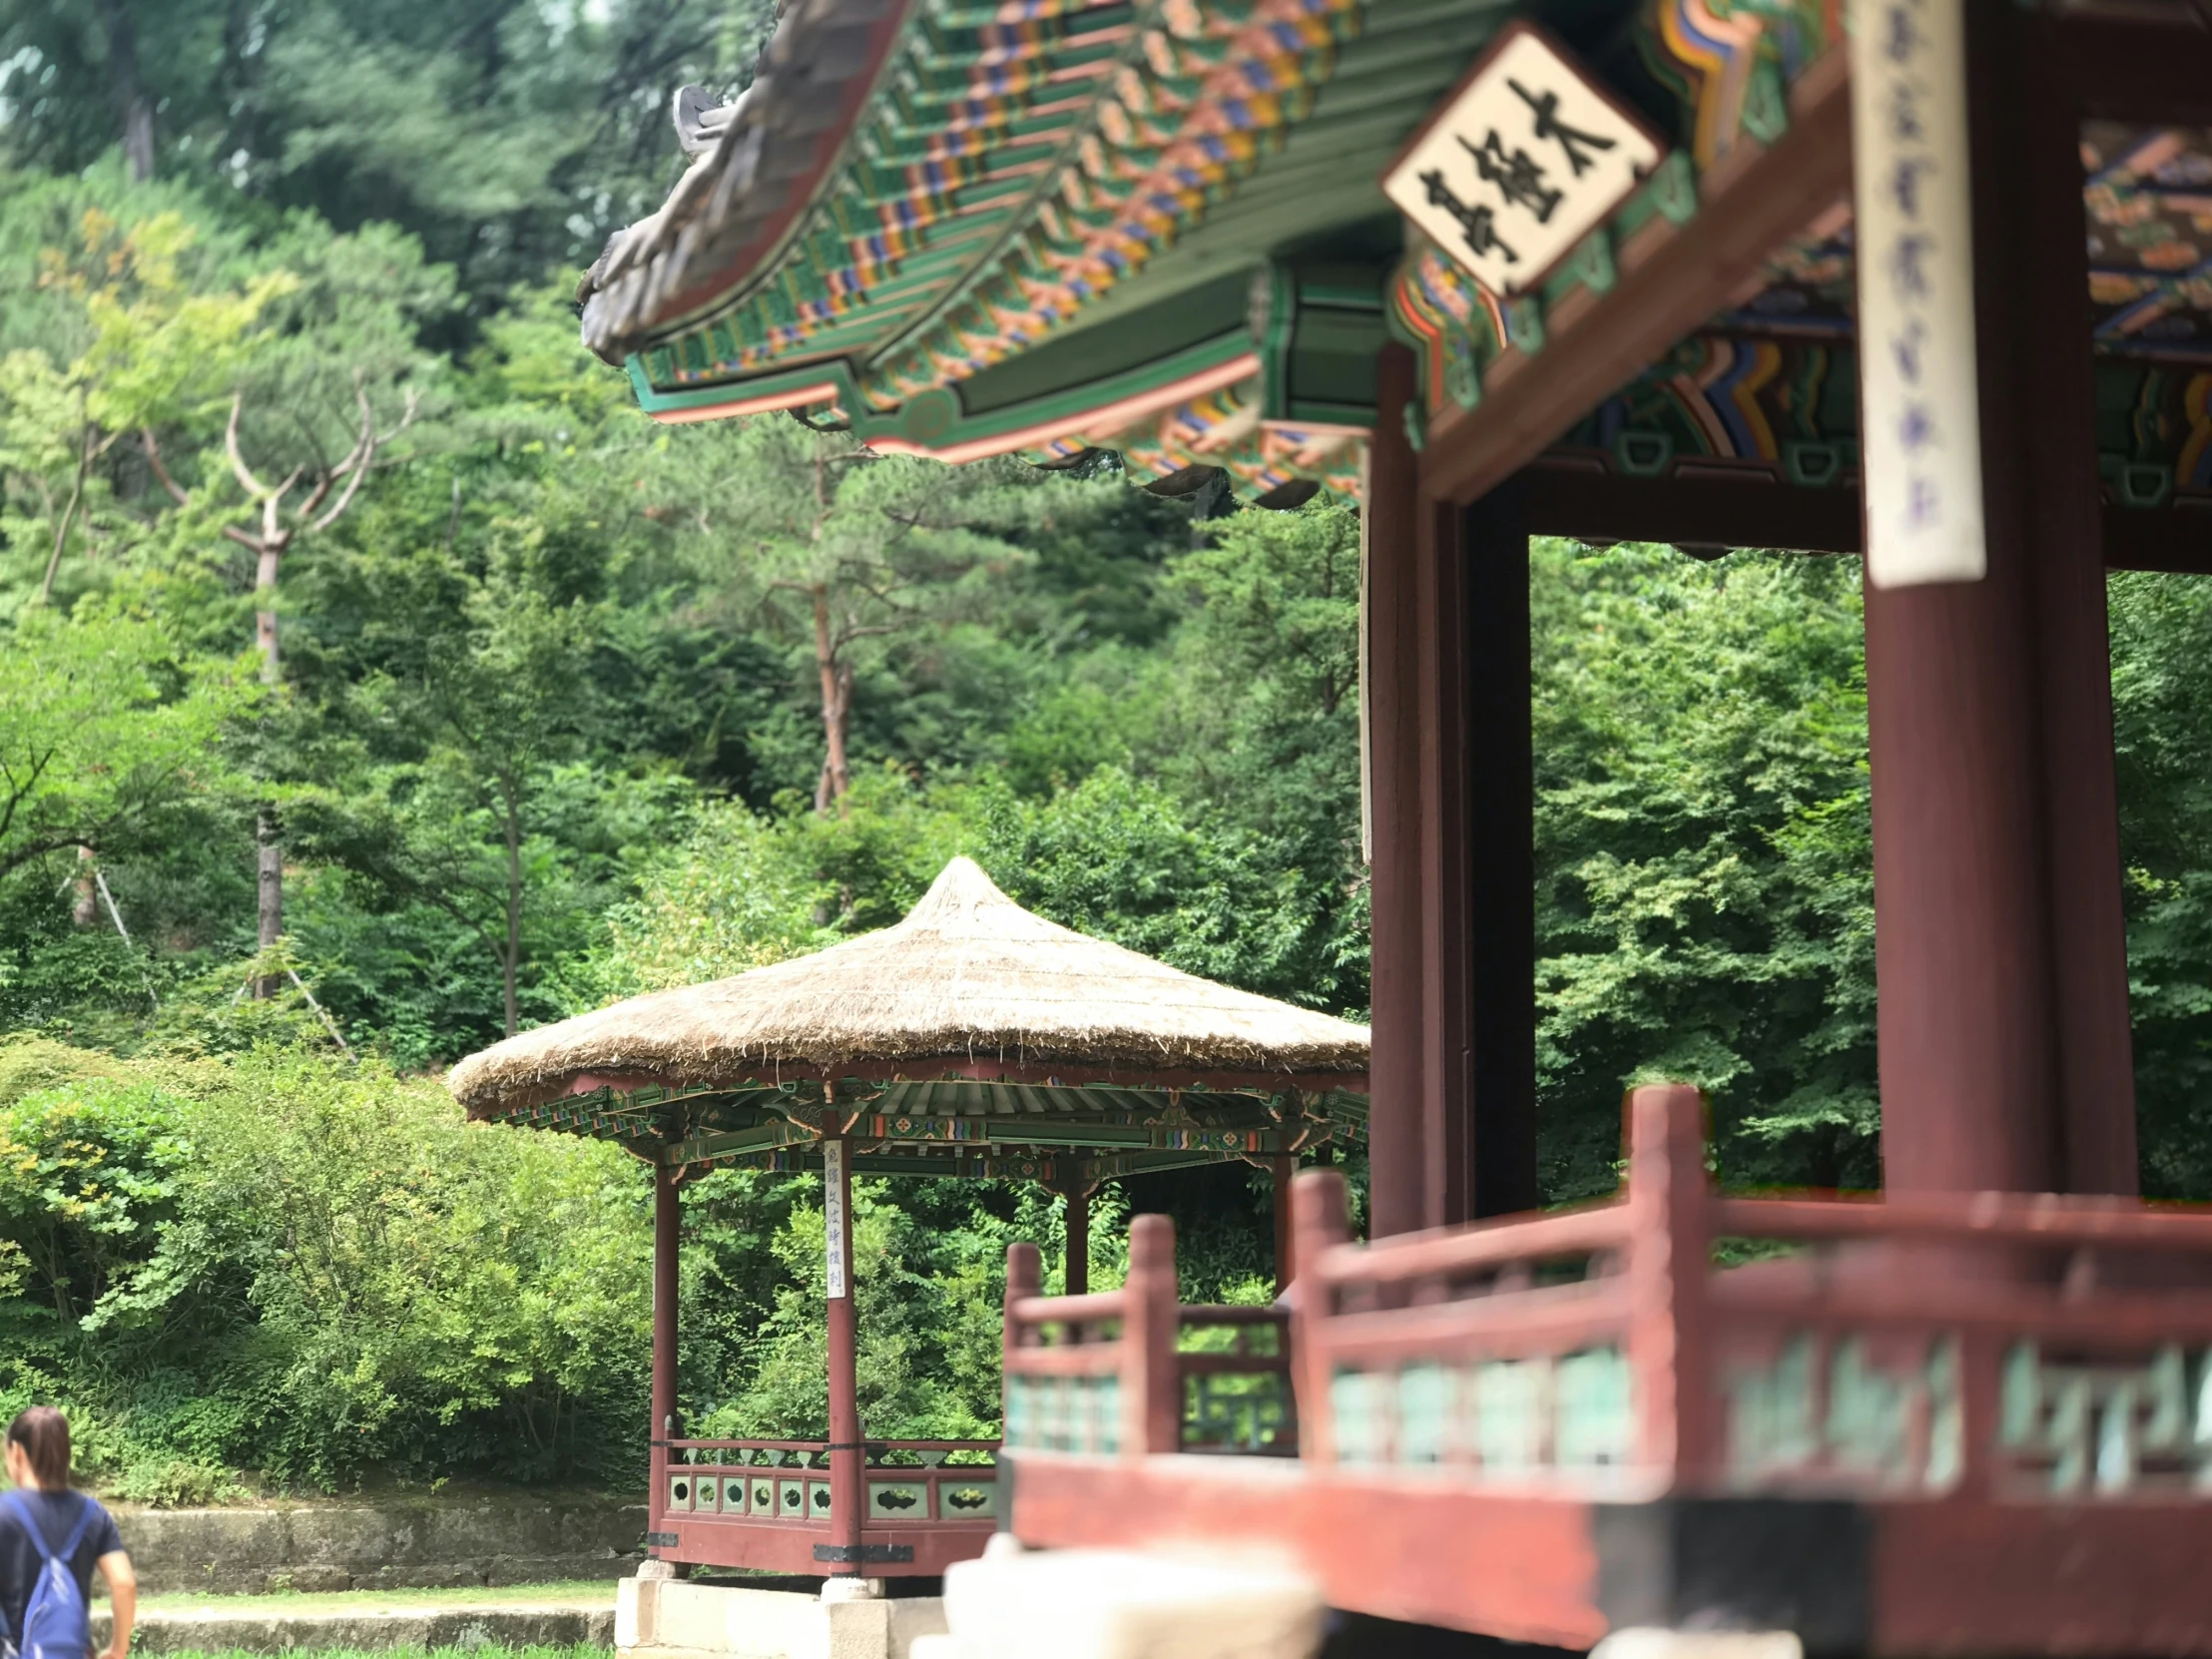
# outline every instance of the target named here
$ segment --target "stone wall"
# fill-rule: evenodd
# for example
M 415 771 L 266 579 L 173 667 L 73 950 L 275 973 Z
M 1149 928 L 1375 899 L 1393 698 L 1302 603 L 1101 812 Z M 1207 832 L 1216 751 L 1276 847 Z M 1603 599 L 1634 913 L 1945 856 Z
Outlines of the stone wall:
M 224 1594 L 519 1584 L 571 1579 L 613 1579 L 631 1573 L 642 1556 L 645 1506 L 608 1499 L 515 1497 L 182 1510 L 116 1508 L 118 1523 L 145 1592 Z

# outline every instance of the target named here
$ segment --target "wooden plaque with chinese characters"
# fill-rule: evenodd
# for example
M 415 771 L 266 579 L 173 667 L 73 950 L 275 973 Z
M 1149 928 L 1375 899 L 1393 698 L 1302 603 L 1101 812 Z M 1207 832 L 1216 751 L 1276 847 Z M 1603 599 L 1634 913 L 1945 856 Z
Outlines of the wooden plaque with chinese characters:
M 1594 85 L 1544 33 L 1526 22 L 1509 25 L 1407 145 L 1383 177 L 1383 191 L 1417 228 L 1499 296 L 1515 296 L 1540 280 L 1627 196 L 1660 159 L 1663 147 L 1641 122 Z

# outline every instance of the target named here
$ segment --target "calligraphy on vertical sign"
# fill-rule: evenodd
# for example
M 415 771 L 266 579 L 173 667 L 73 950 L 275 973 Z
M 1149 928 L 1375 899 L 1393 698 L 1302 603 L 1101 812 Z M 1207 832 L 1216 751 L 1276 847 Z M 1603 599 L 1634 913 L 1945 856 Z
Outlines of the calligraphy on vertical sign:
M 1565 50 L 1532 24 L 1517 22 L 1509 24 L 1406 145 L 1383 175 L 1383 192 L 1419 230 L 1497 295 L 1511 297 L 1536 284 L 1623 201 L 1659 161 L 1663 147 L 1646 126 L 1573 65 Z
M 823 1143 L 825 1166 L 825 1214 L 827 1298 L 835 1299 L 847 1297 L 847 1218 L 845 1212 L 845 1142 L 832 1138 Z
M 1862 389 L 1862 468 L 1869 580 L 1882 587 L 1980 580 L 1986 569 L 1979 440 L 1964 70 L 1963 0 L 1851 0 L 1858 325 Z

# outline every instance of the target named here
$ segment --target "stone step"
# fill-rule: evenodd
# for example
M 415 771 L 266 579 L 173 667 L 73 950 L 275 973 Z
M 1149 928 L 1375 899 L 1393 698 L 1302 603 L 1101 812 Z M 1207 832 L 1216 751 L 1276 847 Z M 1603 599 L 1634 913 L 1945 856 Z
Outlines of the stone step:
M 613 1646 L 614 1608 L 612 1595 L 604 1601 L 439 1601 L 414 1604 L 380 1598 L 374 1605 L 332 1605 L 338 1598 L 273 1597 L 217 1601 L 202 1605 L 154 1604 L 141 1610 L 133 1642 L 134 1653 L 243 1652 L 276 1654 L 298 1650 L 481 1647 L 491 1648 Z M 96 1650 L 106 1645 L 111 1621 L 105 1606 L 95 1608 L 93 1638 Z

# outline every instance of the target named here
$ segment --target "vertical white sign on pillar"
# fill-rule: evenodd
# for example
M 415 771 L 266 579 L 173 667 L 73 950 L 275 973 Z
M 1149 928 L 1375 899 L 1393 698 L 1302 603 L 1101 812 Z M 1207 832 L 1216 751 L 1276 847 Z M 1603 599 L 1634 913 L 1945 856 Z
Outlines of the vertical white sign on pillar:
M 1373 764 L 1371 714 L 1370 573 L 1373 517 L 1372 444 L 1366 445 L 1362 465 L 1361 512 L 1359 518 L 1359 567 L 1357 624 L 1357 668 L 1362 864 L 1373 865 Z
M 831 1139 L 824 1142 L 825 1174 L 825 1208 L 827 1295 L 830 1300 L 847 1297 L 846 1271 L 845 1156 L 846 1148 L 843 1140 Z
M 1974 320 L 1963 0 L 1851 0 L 1858 329 L 1862 387 L 1862 485 L 1866 510 L 1868 578 L 1880 587 L 1980 580 L 1986 571 Z

